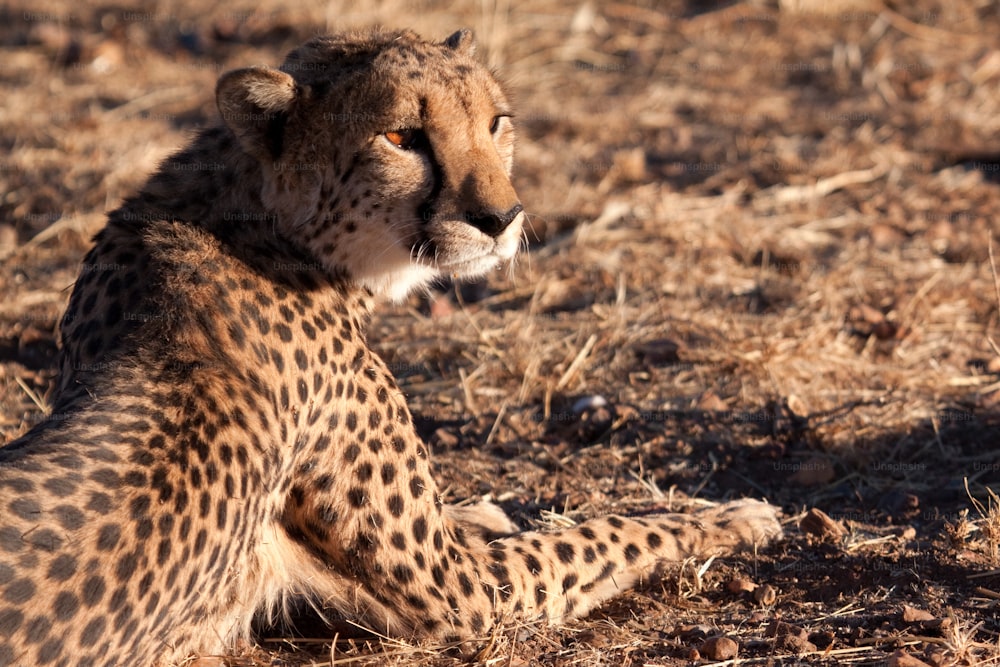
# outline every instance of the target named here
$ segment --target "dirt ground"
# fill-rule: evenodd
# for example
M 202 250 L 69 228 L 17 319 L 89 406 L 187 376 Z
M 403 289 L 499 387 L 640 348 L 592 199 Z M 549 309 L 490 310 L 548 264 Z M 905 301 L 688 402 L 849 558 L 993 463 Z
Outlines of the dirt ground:
M 520 141 L 514 182 L 531 217 L 532 246 L 513 272 L 381 311 L 369 336 L 400 379 L 434 455 L 447 500 L 492 497 L 525 527 L 556 525 L 605 512 L 678 508 L 743 496 L 766 498 L 785 510 L 788 539 L 755 555 L 672 565 L 643 586 L 562 629 L 515 627 L 483 640 L 472 660 L 487 665 L 838 665 L 1000 664 L 1000 510 L 993 490 L 1000 489 L 1000 278 L 995 263 L 1000 202 L 1000 3 L 989 1 L 715 3 L 643 0 L 614 2 L 393 0 L 363 11 L 336 0 L 324 4 L 159 2 L 45 0 L 0 4 L 0 442 L 10 441 L 41 419 L 54 378 L 57 321 L 81 259 L 107 210 L 136 188 L 159 161 L 214 116 L 214 80 L 227 68 L 280 61 L 287 50 L 313 34 L 377 22 L 442 37 L 461 26 L 475 29 L 483 59 L 501 70 L 515 93 Z M 458 665 L 470 661 L 451 648 L 383 640 L 340 622 L 331 629 L 305 618 L 296 633 L 267 628 L 228 665 Z

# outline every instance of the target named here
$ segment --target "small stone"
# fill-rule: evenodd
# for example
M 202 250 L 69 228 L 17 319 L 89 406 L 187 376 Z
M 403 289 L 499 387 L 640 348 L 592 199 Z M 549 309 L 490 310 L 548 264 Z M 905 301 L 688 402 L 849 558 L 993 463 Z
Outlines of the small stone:
M 737 654 L 740 646 L 733 640 L 724 636 L 708 638 L 701 646 L 699 651 L 706 659 L 718 661 L 733 659 Z
M 836 540 L 843 536 L 846 532 L 842 525 L 817 508 L 811 508 L 799 522 L 799 528 L 804 532 L 818 537 L 822 539 L 827 539 Z
M 714 391 L 708 390 L 698 400 L 697 409 L 706 412 L 724 412 L 730 408 Z
M 795 394 L 789 394 L 786 398 L 785 403 L 790 413 L 796 417 L 805 418 L 809 416 L 809 408 L 799 396 Z
M 588 422 L 596 429 L 603 430 L 611 426 L 614 419 L 614 411 L 609 407 L 601 407 L 585 413 L 583 417 L 583 421 Z
M 774 619 L 765 630 L 765 637 L 783 637 L 791 635 L 798 636 L 804 638 L 808 637 L 805 630 L 795 625 Z
M 95 71 L 102 73 L 106 73 L 121 67 L 125 61 L 125 54 L 124 50 L 120 44 L 111 40 L 107 40 L 100 43 L 94 48 L 90 65 Z
M 902 618 L 903 622 L 911 624 L 915 623 L 919 623 L 936 620 L 933 614 L 923 610 L 912 607 L 908 605 L 903 605 Z
M 703 640 L 709 633 L 713 631 L 713 627 L 703 624 L 696 624 L 688 625 L 676 625 L 671 634 L 683 641 Z
M 887 663 L 887 667 L 931 667 L 927 663 L 911 655 L 902 649 L 899 649 L 888 658 Z
M 765 636 L 776 638 L 775 647 L 779 649 L 799 654 L 816 651 L 816 645 L 809 641 L 808 634 L 805 629 L 795 625 L 775 620 L 765 629 Z
M 575 401 L 571 409 L 574 414 L 581 415 L 587 411 L 605 407 L 609 405 L 607 399 L 600 395 L 584 396 L 576 401 Z
M 896 526 L 891 528 L 889 532 L 894 535 L 905 541 L 910 541 L 916 539 L 916 529 L 912 526 L 907 525 L 903 526 Z
M 809 641 L 806 636 L 792 635 L 786 635 L 779 638 L 777 644 L 779 649 L 785 650 L 797 654 L 803 654 L 815 652 L 817 649 L 816 645 Z
M 459 437 L 449 430 L 444 428 L 440 428 L 434 431 L 434 438 L 439 446 L 446 448 L 456 447 L 460 441 Z
M 933 250 L 937 253 L 943 255 L 955 241 L 955 235 L 953 229 L 953 225 L 947 220 L 939 220 L 927 229 L 925 236 Z
M 887 319 L 886 315 L 879 310 L 866 304 L 861 304 L 851 310 L 849 317 L 854 323 L 857 332 L 866 336 L 872 335 L 881 340 L 886 340 L 895 337 L 899 327 Z
M 769 584 L 766 584 L 754 591 L 754 598 L 757 603 L 763 606 L 771 606 L 776 602 L 777 596 L 777 590 Z
M 931 647 L 926 650 L 925 655 L 927 662 L 933 667 L 952 667 L 954 662 L 950 653 L 945 647 Z
M 618 150 L 613 157 L 613 167 L 620 181 L 631 182 L 641 182 L 647 180 L 647 163 L 645 151 L 642 147 Z
M 899 490 L 894 490 L 885 494 L 878 499 L 879 508 L 890 514 L 897 523 L 902 523 L 902 521 L 912 519 L 919 515 L 920 511 L 920 506 L 919 497 L 912 493 Z
M 758 588 L 757 584 L 745 578 L 737 577 L 727 582 L 726 586 L 728 591 L 735 594 L 742 593 L 751 593 Z
M 884 250 L 890 249 L 898 247 L 903 239 L 903 234 L 893 226 L 882 223 L 875 223 L 870 227 L 869 232 L 870 237 L 875 247 Z

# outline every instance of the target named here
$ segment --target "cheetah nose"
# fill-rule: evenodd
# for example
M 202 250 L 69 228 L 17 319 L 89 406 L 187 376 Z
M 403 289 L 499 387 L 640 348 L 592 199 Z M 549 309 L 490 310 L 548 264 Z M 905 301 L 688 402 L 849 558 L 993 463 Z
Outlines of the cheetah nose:
M 485 210 L 477 214 L 467 213 L 466 218 L 467 222 L 481 231 L 491 236 L 496 237 L 506 229 L 517 217 L 523 210 L 523 206 L 518 203 L 509 210 L 504 212 Z

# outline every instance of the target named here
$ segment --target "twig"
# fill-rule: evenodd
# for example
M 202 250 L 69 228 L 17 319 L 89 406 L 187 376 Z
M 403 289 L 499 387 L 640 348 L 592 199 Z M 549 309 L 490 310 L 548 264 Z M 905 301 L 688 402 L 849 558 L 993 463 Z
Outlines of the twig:
M 877 545 L 898 540 L 899 536 L 895 535 L 888 535 L 882 537 L 866 540 L 848 545 L 846 548 L 847 551 L 854 551 L 869 546 Z
M 980 586 L 974 588 L 975 592 L 988 598 L 995 600 L 1000 600 L 1000 593 L 985 588 Z
M 970 35 L 963 34 L 923 25 L 914 22 L 891 10 L 884 10 L 881 15 L 895 28 L 901 32 L 915 38 L 940 43 L 955 45 L 963 39 L 967 39 Z
M 15 380 L 18 385 L 26 394 L 38 408 L 44 412 L 48 412 L 48 407 L 45 405 L 43 400 L 38 396 L 36 392 L 29 387 L 20 377 L 15 375 Z
M 993 278 L 995 297 L 997 302 L 998 310 L 1000 310 L 1000 279 L 998 279 L 998 274 L 993 249 L 993 243 L 992 234 L 990 234 L 988 244 L 988 252 L 990 263 L 991 273 Z M 990 339 L 990 343 L 996 353 L 996 347 Z
M 473 414 L 479 413 L 477 402 L 475 400 L 472 389 L 469 382 L 470 378 L 465 372 L 463 368 L 459 368 L 459 373 L 467 410 Z
M 851 185 L 873 182 L 886 174 L 888 170 L 887 165 L 878 165 L 868 169 L 840 173 L 829 177 L 818 179 L 813 185 L 791 186 L 773 186 L 762 191 L 759 196 L 769 196 L 779 203 L 787 203 L 823 197 L 835 191 Z
M 498 430 L 501 421 L 505 415 L 508 403 L 505 400 L 501 405 L 496 418 L 490 430 L 484 443 L 484 447 L 489 447 Z
M 813 619 L 813 623 L 818 622 L 831 618 L 845 617 L 849 614 L 854 614 L 865 611 L 863 607 L 855 607 L 856 602 L 852 602 L 828 614 L 825 614 Z
M 105 112 L 105 120 L 110 121 L 119 120 L 154 107 L 161 103 L 185 98 L 195 94 L 198 88 L 190 86 L 179 86 L 160 90 L 155 90 L 151 92 Z
M 555 386 L 556 391 L 563 389 L 576 374 L 584 362 L 594 346 L 598 338 L 596 334 L 591 334 L 582 349 L 580 350 Z

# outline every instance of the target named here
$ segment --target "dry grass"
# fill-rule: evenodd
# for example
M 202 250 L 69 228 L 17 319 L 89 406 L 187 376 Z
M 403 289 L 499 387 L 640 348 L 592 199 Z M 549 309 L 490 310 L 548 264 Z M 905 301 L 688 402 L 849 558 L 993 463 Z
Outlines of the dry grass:
M 597 513 L 659 506 L 684 510 L 705 499 L 760 495 L 785 506 L 791 536 L 783 546 L 742 559 L 680 564 L 566 629 L 514 628 L 483 639 L 468 658 L 450 647 L 409 645 L 344 626 L 299 625 L 308 640 L 267 630 L 233 665 L 639 665 L 736 664 L 699 654 L 706 637 L 724 634 L 740 642 L 739 664 L 886 664 L 905 664 L 902 653 L 931 664 L 1000 664 L 1000 599 L 997 429 L 1000 425 L 1000 292 L 993 263 L 1000 206 L 1000 18 L 996 1 L 837 4 L 744 2 L 716 8 L 673 0 L 605 3 L 389 1 L 359 12 L 355 3 L 264 4 L 125 3 L 104 9 L 51 0 L 4 8 L 0 180 L 0 430 L 11 439 L 40 419 L 53 378 L 55 325 L 80 260 L 103 215 L 196 127 L 213 116 L 213 81 L 224 68 L 279 61 L 284 51 L 315 32 L 377 22 L 443 36 L 463 24 L 477 29 L 483 59 L 501 68 L 517 94 L 520 135 L 516 185 L 532 216 L 533 248 L 512 270 L 482 285 L 383 311 L 369 336 L 403 383 L 435 455 L 448 500 L 492 496 L 526 527 L 571 521 Z M 796 516 L 811 505 L 822 509 L 845 530 L 837 541 L 798 532 Z M 726 588 L 736 578 L 771 587 L 773 600 Z M 906 621 L 903 605 L 929 612 L 930 621 Z

